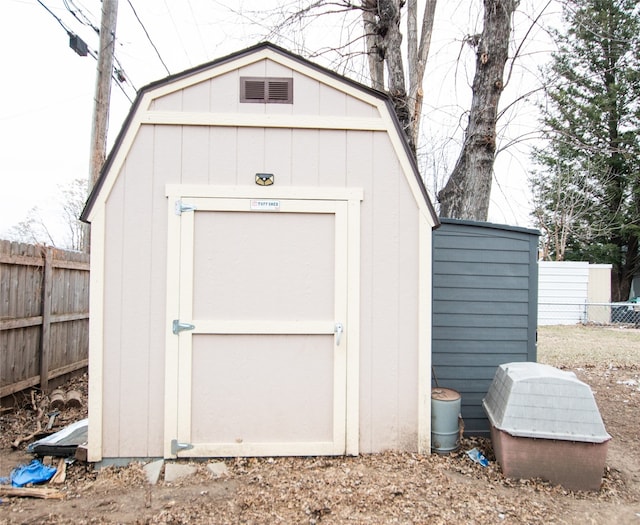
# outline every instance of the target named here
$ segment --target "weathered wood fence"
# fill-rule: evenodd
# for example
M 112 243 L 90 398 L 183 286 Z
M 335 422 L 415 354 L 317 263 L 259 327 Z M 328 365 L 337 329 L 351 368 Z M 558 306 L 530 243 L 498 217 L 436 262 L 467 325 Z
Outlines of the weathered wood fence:
M 46 247 L 0 240 L 0 399 L 9 395 L 37 385 L 45 391 L 49 389 L 49 381 L 87 366 L 88 361 L 89 295 L 89 255 Z

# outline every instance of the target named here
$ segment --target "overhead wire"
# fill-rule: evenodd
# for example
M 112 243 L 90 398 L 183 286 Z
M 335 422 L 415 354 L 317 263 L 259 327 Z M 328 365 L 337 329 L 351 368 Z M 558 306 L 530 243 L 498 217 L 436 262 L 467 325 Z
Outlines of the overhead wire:
M 112 69 L 111 76 L 112 80 L 114 80 L 116 84 L 127 99 L 133 105 L 133 100 L 125 90 L 120 79 Z M 98 53 L 92 49 L 88 48 L 88 52 L 97 62 L 98 58 Z M 129 77 L 124 77 L 127 78 Z
M 95 25 L 89 17 L 85 14 L 85 10 L 89 11 L 89 9 L 84 6 L 79 5 L 79 3 L 74 0 L 63 0 L 63 2 L 68 11 L 81 23 L 93 29 L 98 35 L 100 32 L 100 28 Z M 132 82 L 118 58 L 114 52 L 114 60 L 117 66 L 115 79 L 119 82 L 127 81 L 137 93 L 137 88 Z M 79 15 L 85 20 L 83 21 L 77 16 Z M 95 18 L 95 17 L 91 12 L 90 14 Z
M 131 1 L 132 0 L 127 0 L 128 3 L 132 10 L 135 17 L 142 28 L 149 42 L 155 51 L 160 61 L 164 67 L 168 75 L 172 74 L 162 58 L 155 44 L 151 38 L 145 26 L 138 15 Z
M 163 0 L 168 13 L 175 32 L 188 63 L 192 66 L 193 64 L 186 49 L 177 26 L 175 20 L 167 3 L 167 0 Z
M 74 32 L 64 24 L 64 22 L 46 5 L 40 0 L 36 0 L 58 23 L 65 31 L 69 36 L 76 36 Z M 129 95 L 124 89 L 119 78 L 115 75 L 113 70 L 111 73 L 111 78 L 116 81 L 116 84 L 131 104 L 133 100 Z M 87 53 L 91 56 L 97 61 L 98 57 L 98 53 L 94 50 L 87 44 Z M 124 72 L 124 71 L 121 67 L 120 70 L 123 74 L 124 78 L 128 78 Z M 65 5 L 66 7 L 66 0 L 64 0 Z
M 66 27 L 66 26 L 58 16 L 54 13 L 40 0 L 36 0 L 63 28 L 68 34 L 72 33 L 69 28 Z
M 99 35 L 100 29 L 95 25 L 91 21 L 78 6 L 74 4 L 73 0 L 63 0 L 63 3 L 68 12 L 82 24 L 91 28 Z M 80 14 L 84 20 L 83 20 L 77 15 Z M 72 9 L 71 5 L 72 6 L 76 9 Z
M 206 48 L 202 34 L 200 30 L 200 26 L 197 19 L 192 5 L 191 0 L 187 0 L 187 3 L 193 19 L 194 19 L 194 23 L 197 31 L 200 43 L 204 52 L 205 59 L 207 56 L 207 48 Z

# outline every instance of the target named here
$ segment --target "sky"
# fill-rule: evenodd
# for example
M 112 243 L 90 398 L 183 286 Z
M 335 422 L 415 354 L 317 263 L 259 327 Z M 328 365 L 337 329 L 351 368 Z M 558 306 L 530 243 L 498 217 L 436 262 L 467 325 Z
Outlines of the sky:
M 88 178 L 90 138 L 97 62 L 92 56 L 80 57 L 69 46 L 68 30 L 84 40 L 94 55 L 98 47 L 98 37 L 92 26 L 100 27 L 100 0 L 2 0 L 0 7 L 0 63 L 2 74 L 0 85 L 0 238 L 35 206 L 54 232 L 60 225 L 58 215 L 60 188 L 79 178 Z M 269 33 L 273 24 L 264 17 L 300 0 L 119 0 L 116 34 L 116 66 L 122 69 L 127 81 L 112 86 L 108 142 L 109 149 L 128 112 L 137 89 L 153 81 L 215 59 L 267 39 L 294 51 L 322 51 L 330 39 L 347 38 L 359 30 L 359 18 L 346 25 L 342 19 L 332 18 L 300 23 L 292 33 L 281 41 Z M 441 1 L 437 7 L 430 56 L 424 83 L 425 95 L 422 150 L 430 153 L 424 160 L 425 181 L 433 194 L 453 167 L 464 127 L 464 111 L 469 107 L 474 69 L 473 50 L 462 42 L 465 35 L 481 32 L 482 13 L 480 0 Z M 489 217 L 490 222 L 530 227 L 530 197 L 526 179 L 531 168 L 525 143 L 508 149 L 497 158 Z M 502 98 L 503 107 L 538 81 L 537 67 L 546 59 L 551 48 L 549 38 L 539 26 L 528 37 L 523 59 L 518 63 Z M 506 128 L 501 144 L 530 132 L 537 126 L 534 106 L 529 101 L 512 106 L 499 125 Z M 516 34 L 525 34 L 540 6 L 536 0 L 523 0 L 514 24 Z M 329 55 L 320 53 L 310 59 L 360 81 L 359 72 L 336 64 Z M 559 19 L 558 9 L 549 8 L 541 20 L 545 23 Z

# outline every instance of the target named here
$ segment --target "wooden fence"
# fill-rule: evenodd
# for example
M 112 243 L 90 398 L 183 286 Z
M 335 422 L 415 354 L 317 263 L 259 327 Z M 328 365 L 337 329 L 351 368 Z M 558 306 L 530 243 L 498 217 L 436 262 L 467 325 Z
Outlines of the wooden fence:
M 37 385 L 45 391 L 49 390 L 49 381 L 87 366 L 88 362 L 89 292 L 89 255 L 80 253 L 0 240 L 0 399 L 9 395 Z

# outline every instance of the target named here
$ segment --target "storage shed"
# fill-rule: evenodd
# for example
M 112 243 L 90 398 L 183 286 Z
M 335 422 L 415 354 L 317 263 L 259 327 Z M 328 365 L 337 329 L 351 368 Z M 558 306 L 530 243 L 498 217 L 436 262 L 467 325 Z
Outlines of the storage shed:
M 133 458 L 277 455 L 337 455 L 388 450 L 430 451 L 431 259 L 432 229 L 439 224 L 388 97 L 272 45 L 264 43 L 149 85 L 140 90 L 85 208 L 83 219 L 91 223 L 91 310 L 88 460 L 119 463 Z
M 462 394 L 462 414 L 467 434 L 488 436 L 490 432 L 489 422 L 482 407 L 482 401 L 494 377 L 497 366 L 506 362 L 536 361 L 537 302 L 538 286 L 537 251 L 539 231 L 531 229 L 490 223 L 451 219 L 441 219 L 442 224 L 433 234 L 433 325 L 432 356 L 435 385 L 454 389 Z

